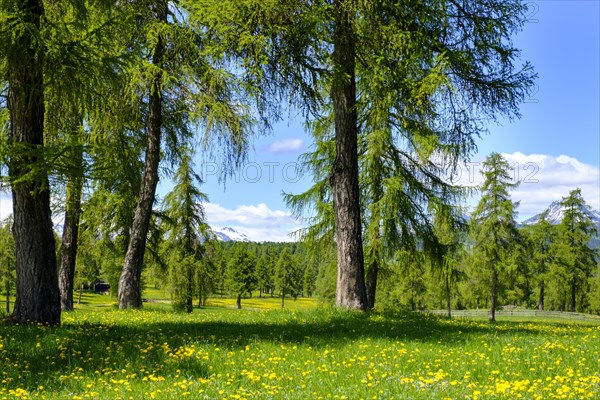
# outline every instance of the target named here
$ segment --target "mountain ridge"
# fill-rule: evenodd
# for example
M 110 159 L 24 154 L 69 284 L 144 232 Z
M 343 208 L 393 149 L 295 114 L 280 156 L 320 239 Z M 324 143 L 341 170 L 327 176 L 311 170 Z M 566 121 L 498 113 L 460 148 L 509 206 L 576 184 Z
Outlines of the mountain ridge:
M 547 220 L 553 225 L 559 224 L 564 216 L 564 210 L 560 205 L 560 201 L 557 200 L 552 202 L 545 210 L 519 223 L 518 226 L 525 226 L 532 225 L 538 222 L 544 211 L 549 210 Z M 226 242 L 260 242 L 231 227 L 226 226 L 219 229 L 212 229 L 219 241 Z M 585 206 L 584 212 L 591 216 L 593 223 L 597 228 L 600 234 L 600 211 L 594 210 L 588 205 Z M 471 217 L 467 213 L 465 216 L 467 220 Z
M 552 202 L 544 211 L 529 218 L 522 222 L 522 225 L 531 225 L 537 223 L 541 217 L 544 212 L 548 211 L 547 219 L 552 225 L 556 225 L 560 223 L 564 217 L 564 208 L 560 206 L 560 201 L 557 200 Z M 589 216 L 590 216 L 595 226 L 600 227 L 600 211 L 592 209 L 589 205 L 585 205 L 582 209 L 583 212 Z
M 247 235 L 238 231 L 233 228 L 229 227 L 224 227 L 220 229 L 213 229 L 213 231 L 217 237 L 218 240 L 224 242 L 236 241 L 241 242 L 252 242 L 256 240 L 253 240 Z

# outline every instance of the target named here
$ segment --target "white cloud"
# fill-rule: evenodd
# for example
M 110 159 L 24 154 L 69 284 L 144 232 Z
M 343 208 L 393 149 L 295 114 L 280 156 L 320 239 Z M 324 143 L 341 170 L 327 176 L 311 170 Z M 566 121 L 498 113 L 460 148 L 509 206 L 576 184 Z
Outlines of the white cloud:
M 581 189 L 583 198 L 594 209 L 600 209 L 600 167 L 583 163 L 573 157 L 562 155 L 557 157 L 539 154 L 527 155 L 518 152 L 510 154 L 504 154 L 509 163 L 515 167 L 515 172 L 521 183 L 512 193 L 514 200 L 521 200 L 520 213 L 534 215 L 544 210 L 551 202 L 567 196 L 569 192 L 577 188 Z
M 555 156 L 544 154 L 531 154 L 527 155 L 520 152 L 502 154 L 513 169 L 513 181 L 520 181 L 519 186 L 511 191 L 512 200 L 521 201 L 518 210 L 520 220 L 544 211 L 552 201 L 559 200 L 568 195 L 570 191 L 580 187 L 584 199 L 594 209 L 600 209 L 600 167 L 583 163 L 575 158 L 565 155 Z M 466 165 L 457 172 L 458 183 L 467 186 L 476 186 L 482 182 L 482 177 L 479 171 L 483 165 L 483 161 L 475 161 Z
M 253 226 L 257 225 L 266 226 L 276 226 L 284 224 L 292 224 L 296 222 L 295 218 L 289 212 L 280 210 L 271 210 L 264 202 L 257 205 L 243 205 L 239 206 L 235 209 L 228 209 L 223 207 L 218 204 L 210 203 L 205 203 L 204 206 L 209 223 L 221 224 L 236 223 L 248 226 Z
M 279 154 L 280 153 L 288 153 L 296 151 L 302 148 L 303 144 L 303 139 L 285 139 L 283 140 L 275 141 L 265 147 L 265 151 L 269 153 Z
M 213 203 L 205 203 L 204 206 L 208 223 L 215 229 L 219 230 L 226 226 L 230 227 L 241 233 L 247 234 L 252 240 L 261 241 L 290 241 L 294 239 L 288 235 L 303 226 L 290 212 L 279 210 L 271 210 L 264 202 L 257 205 L 241 205 L 234 209 L 229 209 Z

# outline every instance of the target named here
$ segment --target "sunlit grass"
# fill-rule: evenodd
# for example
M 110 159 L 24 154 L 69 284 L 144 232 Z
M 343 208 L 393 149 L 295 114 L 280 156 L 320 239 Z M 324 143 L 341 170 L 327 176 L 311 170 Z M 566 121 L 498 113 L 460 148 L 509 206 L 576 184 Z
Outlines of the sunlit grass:
M 406 313 L 389 314 L 341 312 L 327 307 L 299 311 L 216 308 L 195 309 L 191 315 L 174 313 L 168 304 L 146 303 L 142 311 L 117 311 L 113 305 L 94 305 L 109 297 L 89 294 L 88 303 L 71 313 L 63 313 L 63 325 L 55 328 L 11 326 L 0 327 L 0 398 L 95 399 L 144 399 L 149 398 L 266 399 L 373 399 L 503 399 L 600 398 L 600 326 L 573 322 L 521 321 L 500 321 L 494 325 L 482 320 L 457 319 L 449 320 L 435 316 Z M 253 297 L 254 301 L 272 301 Z
M 243 308 L 246 308 L 256 310 L 266 310 L 281 309 L 281 297 L 272 297 L 268 296 L 260 297 L 254 296 L 250 298 L 243 298 L 241 303 Z M 301 310 L 317 308 L 319 306 L 319 302 L 314 298 L 299 297 L 295 299 L 293 297 L 285 298 L 284 304 L 284 308 L 290 310 Z M 224 307 L 235 308 L 235 299 L 231 298 L 224 298 L 214 297 L 207 300 L 207 306 Z

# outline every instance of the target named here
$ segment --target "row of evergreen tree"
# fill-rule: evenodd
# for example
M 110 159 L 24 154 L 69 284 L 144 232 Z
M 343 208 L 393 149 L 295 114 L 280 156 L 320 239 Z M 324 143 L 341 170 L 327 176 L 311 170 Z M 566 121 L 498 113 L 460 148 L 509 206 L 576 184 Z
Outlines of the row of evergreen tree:
M 571 191 L 559 204 L 564 213 L 561 222 L 553 226 L 547 219 L 547 209 L 535 224 L 519 227 L 515 219 L 517 204 L 511 200 L 508 191 L 513 185 L 508 164 L 499 154 L 493 153 L 485 162 L 481 199 L 469 222 L 456 229 L 441 217 L 435 221 L 435 234 L 444 245 L 435 252 L 428 252 L 424 246 L 417 248 L 397 248 L 392 257 L 378 260 L 380 271 L 377 303 L 383 308 L 437 309 L 445 307 L 450 315 L 452 309 L 490 307 L 492 319 L 498 305 L 505 305 L 554 310 L 600 313 L 600 267 L 597 250 L 590 247 L 591 240 L 597 233 L 579 189 Z M 144 284 L 160 288 L 172 294 L 175 308 L 192 312 L 195 300 L 202 307 L 210 296 L 233 297 L 240 308 L 243 296 L 281 296 L 283 308 L 286 296 L 316 296 L 326 302 L 334 302 L 336 279 L 335 243 L 325 241 L 290 243 L 218 242 L 201 217 L 201 194 L 187 177 L 192 174 L 189 161 L 183 161 L 176 178 L 178 183 L 164 201 L 163 210 L 155 213 L 153 234 L 146 261 L 147 266 L 143 276 Z M 80 236 L 76 283 L 79 288 L 90 287 L 98 280 L 107 280 L 113 289 L 117 287 L 121 271 L 121 255 L 115 250 L 113 242 L 93 237 L 84 228 Z M 9 297 L 14 291 L 14 241 L 10 231 L 11 221 L 5 221 L 0 231 L 0 273 L 2 286 L 6 295 L 6 312 L 9 313 Z

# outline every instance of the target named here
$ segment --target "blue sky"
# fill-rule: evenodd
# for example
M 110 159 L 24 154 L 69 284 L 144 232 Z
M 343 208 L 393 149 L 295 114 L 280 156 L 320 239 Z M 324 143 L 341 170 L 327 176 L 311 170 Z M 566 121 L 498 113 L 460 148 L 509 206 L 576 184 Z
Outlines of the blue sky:
M 522 119 L 511 122 L 506 121 L 488 126 L 490 133 L 478 141 L 478 152 L 472 160 L 461 169 L 461 183 L 469 185 L 479 184 L 478 170 L 483 159 L 492 151 L 501 152 L 515 168 L 515 176 L 524 182 L 512 193 L 514 200 L 520 200 L 519 215 L 520 221 L 542 211 L 553 201 L 567 195 L 570 190 L 580 186 L 587 201 L 595 210 L 600 208 L 600 1 L 531 1 L 531 20 L 514 39 L 515 45 L 522 50 L 522 59 L 532 62 L 539 76 L 535 92 L 527 102 L 521 105 Z M 197 159 L 197 170 L 205 180 L 202 190 L 209 195 L 210 203 L 205 204 L 209 224 L 218 229 L 228 225 L 256 240 L 290 240 L 288 233 L 303 225 L 289 213 L 281 196 L 282 192 L 299 193 L 310 186 L 310 177 L 297 176 L 294 167 L 298 156 L 310 149 L 311 140 L 304 131 L 302 118 L 293 116 L 274 126 L 272 134 L 254 139 L 247 163 L 225 186 L 217 180 L 216 165 Z M 4 217 L 11 211 L 9 201 L 4 194 L 0 199 L 0 217 Z M 159 195 L 164 195 L 169 185 L 163 182 L 159 189 Z
M 519 219 L 522 220 L 542 211 L 553 201 L 567 195 L 570 190 L 580 187 L 587 202 L 595 209 L 600 209 L 600 11 L 598 1 L 536 1 L 531 3 L 531 20 L 514 39 L 515 45 L 522 50 L 522 59 L 531 61 L 538 74 L 535 93 L 520 108 L 522 118 L 513 122 L 505 121 L 489 126 L 489 134 L 478 140 L 478 152 L 469 163 L 461 169 L 461 183 L 472 186 L 480 182 L 478 171 L 482 161 L 492 151 L 501 152 L 515 168 L 514 175 L 523 182 L 512 194 L 514 200 L 520 200 Z M 257 240 L 289 240 L 287 233 L 303 225 L 291 216 L 281 196 L 282 191 L 298 193 L 310 186 L 310 177 L 297 177 L 293 172 L 293 164 L 300 154 L 310 149 L 311 141 L 304 131 L 302 117 L 289 119 L 275 126 L 272 135 L 255 139 L 249 158 L 250 163 L 238 173 L 237 177 L 228 181 L 225 190 L 212 173 L 214 167 L 199 164 L 206 181 L 202 188 L 209 194 L 210 202 L 206 207 L 209 222 L 215 227 L 231 226 Z

